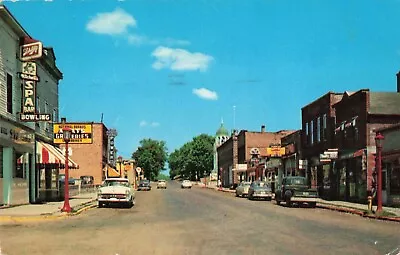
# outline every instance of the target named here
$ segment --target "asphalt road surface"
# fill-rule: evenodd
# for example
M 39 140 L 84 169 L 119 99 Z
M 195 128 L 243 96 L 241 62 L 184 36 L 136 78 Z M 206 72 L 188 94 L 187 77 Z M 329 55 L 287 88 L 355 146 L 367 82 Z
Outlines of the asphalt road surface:
M 137 192 L 137 204 L 131 209 L 115 208 L 96 208 L 72 218 L 47 222 L 0 226 L 0 246 L 2 255 L 33 254 L 69 254 L 99 255 L 164 254 L 182 255 L 187 254 L 211 254 L 216 255 L 235 254 L 385 254 L 400 246 L 400 224 L 366 219 L 361 217 L 322 209 L 302 208 L 287 208 L 268 201 L 251 201 L 241 198 L 236 198 L 231 194 L 203 188 L 195 187 L 190 190 L 182 190 L 177 182 L 169 182 L 166 190 L 153 189 L 149 192 Z

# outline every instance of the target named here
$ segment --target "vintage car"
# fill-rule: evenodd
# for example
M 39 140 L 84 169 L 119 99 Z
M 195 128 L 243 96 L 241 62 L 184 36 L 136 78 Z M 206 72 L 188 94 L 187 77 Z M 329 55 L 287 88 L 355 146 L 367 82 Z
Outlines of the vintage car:
M 150 191 L 151 189 L 151 185 L 149 180 L 141 180 L 139 183 L 137 190 L 140 191 L 144 190 L 146 191 Z
M 260 199 L 271 200 L 272 198 L 272 191 L 269 183 L 262 181 L 255 181 L 251 183 L 251 184 L 248 191 L 248 199 L 251 200 L 256 199 Z
M 167 184 L 165 180 L 158 180 L 157 187 L 157 189 L 166 189 L 167 188 Z
M 237 186 L 236 191 L 235 193 L 237 197 L 244 197 L 248 195 L 249 187 L 250 189 L 251 182 L 242 182 Z
M 107 178 L 98 189 L 98 205 L 100 208 L 106 205 L 115 204 L 126 205 L 132 207 L 135 203 L 135 195 L 134 190 L 132 186 L 127 178 Z
M 309 188 L 309 187 L 306 177 L 297 176 L 291 176 L 287 177 L 283 177 L 281 182 L 279 183 L 277 188 L 275 192 L 275 199 L 278 206 L 281 202 L 285 202 L 287 206 L 291 206 L 294 203 L 301 204 L 306 203 L 312 207 L 315 207 L 318 199 L 318 194 L 317 189 Z
M 183 189 L 187 188 L 190 189 L 192 188 L 192 184 L 190 180 L 183 180 L 183 182 L 181 184 L 181 188 Z

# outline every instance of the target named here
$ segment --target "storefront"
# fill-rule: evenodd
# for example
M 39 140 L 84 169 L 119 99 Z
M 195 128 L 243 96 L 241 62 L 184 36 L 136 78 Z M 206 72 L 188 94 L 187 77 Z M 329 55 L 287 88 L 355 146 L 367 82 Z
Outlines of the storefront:
M 52 145 L 48 143 L 41 141 L 36 141 L 36 154 L 37 162 L 36 164 L 38 172 L 38 183 L 37 187 L 39 192 L 39 201 L 50 201 L 57 200 L 60 196 L 60 181 L 67 181 L 61 179 L 59 174 L 59 170 L 65 168 L 65 157 L 63 152 L 59 148 Z M 74 160 L 69 157 L 69 169 L 75 169 L 79 168 L 78 164 Z
M 0 204 L 10 205 L 15 204 L 24 204 L 33 201 L 35 193 L 34 186 L 35 179 L 34 162 L 34 132 L 28 128 L 16 123 L 14 123 L 3 118 L 0 118 L 0 193 Z
M 334 180 L 336 197 L 341 200 L 347 201 L 358 202 L 363 202 L 367 201 L 367 173 L 366 152 L 365 148 L 360 150 L 352 151 L 340 151 L 338 159 L 335 162 L 333 178 Z

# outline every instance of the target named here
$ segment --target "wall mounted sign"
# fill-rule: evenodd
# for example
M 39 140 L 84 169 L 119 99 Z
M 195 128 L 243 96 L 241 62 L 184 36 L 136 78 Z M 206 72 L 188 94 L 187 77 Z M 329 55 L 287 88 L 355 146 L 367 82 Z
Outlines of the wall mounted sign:
M 37 75 L 37 67 L 35 62 L 23 62 L 22 65 L 22 72 L 19 73 L 20 78 L 26 80 L 30 80 L 38 82 L 40 80 L 38 76 Z
M 71 144 L 89 144 L 93 143 L 92 134 L 92 124 L 80 123 L 57 123 L 53 124 L 53 142 L 56 144 L 63 144 L 65 143 L 63 139 L 63 129 L 64 127 L 68 127 L 72 129 L 72 133 L 71 138 L 69 142 Z
M 38 59 L 42 57 L 43 47 L 41 42 L 35 42 L 33 43 L 25 44 L 21 46 L 20 47 L 20 60 L 22 61 L 26 61 L 31 60 Z
M 38 113 L 36 109 L 36 84 L 40 79 L 37 75 L 37 63 L 28 60 L 38 59 L 42 57 L 42 52 L 43 48 L 41 42 L 35 42 L 31 43 L 25 44 L 20 47 L 20 58 L 22 62 L 22 69 L 19 75 L 22 80 L 23 85 L 22 94 L 22 111 L 20 114 L 20 121 L 27 122 L 52 121 L 51 114 L 47 113 Z
M 267 156 L 272 157 L 282 157 L 280 156 L 285 155 L 285 148 L 277 145 L 274 145 L 267 148 Z

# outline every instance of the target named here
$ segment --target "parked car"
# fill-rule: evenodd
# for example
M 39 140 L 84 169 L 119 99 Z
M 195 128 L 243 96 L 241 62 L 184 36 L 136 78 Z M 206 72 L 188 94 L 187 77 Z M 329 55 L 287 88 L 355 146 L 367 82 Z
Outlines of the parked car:
M 150 191 L 151 189 L 151 185 L 149 180 L 141 180 L 139 183 L 138 187 L 138 191 L 143 191 L 141 190 Z
M 101 186 L 98 190 L 98 205 L 101 209 L 104 205 L 117 204 L 122 204 L 131 207 L 135 204 L 135 195 L 134 190 L 132 186 L 127 178 L 108 178 L 103 182 Z
M 64 185 L 65 181 L 65 174 L 60 174 L 59 177 L 59 183 L 63 185 Z M 75 179 L 71 177 L 69 177 L 68 184 L 71 185 L 75 185 Z
M 94 182 L 94 177 L 92 176 L 80 176 L 81 184 L 82 185 L 92 185 Z
M 165 180 L 159 180 L 157 184 L 157 189 L 166 189 L 167 188 L 167 184 Z
M 251 182 L 242 182 L 237 186 L 236 191 L 236 196 L 239 197 L 239 196 L 242 197 L 248 196 L 248 192 L 251 184 Z
M 272 191 L 269 183 L 268 182 L 260 181 L 255 181 L 251 183 L 251 184 L 248 191 L 248 199 L 252 200 L 255 199 L 267 199 L 271 200 L 272 198 Z
M 181 185 L 182 190 L 183 189 L 187 188 L 191 189 L 192 188 L 192 184 L 191 181 L 187 180 L 183 180 L 183 181 Z
M 294 202 L 299 204 L 305 203 L 309 204 L 311 207 L 315 207 L 318 198 L 318 194 L 317 189 L 310 188 L 307 181 L 306 177 L 296 176 L 290 176 L 288 177 L 283 177 L 281 182 L 279 183 L 275 193 L 275 199 L 278 205 L 282 202 L 286 202 L 287 206 L 291 206 Z

